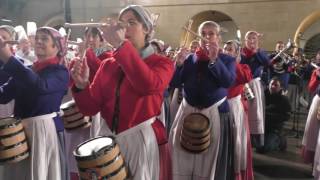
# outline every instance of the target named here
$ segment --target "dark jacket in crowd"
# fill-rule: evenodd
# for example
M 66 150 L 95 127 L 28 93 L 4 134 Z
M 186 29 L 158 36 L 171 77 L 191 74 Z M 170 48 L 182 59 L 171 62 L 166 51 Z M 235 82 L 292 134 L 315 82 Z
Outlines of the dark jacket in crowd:
M 271 94 L 269 90 L 266 90 L 265 93 L 266 106 L 265 113 L 266 111 L 265 124 L 265 129 L 266 133 L 275 132 L 281 132 L 283 125 L 285 121 L 289 120 L 290 116 L 291 107 L 290 104 L 288 97 L 281 94 L 281 91 L 278 93 Z

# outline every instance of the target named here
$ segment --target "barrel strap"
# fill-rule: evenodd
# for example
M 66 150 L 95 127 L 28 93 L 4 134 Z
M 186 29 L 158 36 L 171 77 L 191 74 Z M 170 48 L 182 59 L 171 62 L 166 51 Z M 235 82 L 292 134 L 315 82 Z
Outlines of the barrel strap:
M 125 75 L 124 73 L 120 68 L 120 72 L 118 81 L 115 94 L 116 100 L 115 99 L 114 111 L 112 119 L 112 129 L 111 129 L 114 134 L 117 134 L 119 121 L 120 109 L 120 88 Z

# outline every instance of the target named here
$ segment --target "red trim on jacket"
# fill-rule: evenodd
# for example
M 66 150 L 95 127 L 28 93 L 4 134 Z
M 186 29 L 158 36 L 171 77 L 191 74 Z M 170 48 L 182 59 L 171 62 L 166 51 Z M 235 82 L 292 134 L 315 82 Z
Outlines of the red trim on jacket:
M 252 80 L 252 76 L 251 71 L 249 66 L 245 64 L 241 64 L 237 63 L 236 66 L 236 79 L 234 85 L 228 89 L 228 99 L 238 96 L 238 95 L 243 93 L 243 88 L 245 83 L 247 83 Z

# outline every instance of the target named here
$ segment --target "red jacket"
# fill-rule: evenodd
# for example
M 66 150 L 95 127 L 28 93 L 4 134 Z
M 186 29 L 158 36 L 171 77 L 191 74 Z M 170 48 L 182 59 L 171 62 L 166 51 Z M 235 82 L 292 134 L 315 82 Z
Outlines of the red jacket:
M 314 70 L 311 76 L 311 78 L 308 84 L 308 90 L 312 93 L 314 93 L 318 86 L 320 81 L 319 82 L 318 77 L 316 71 L 318 70 Z
M 94 52 L 93 49 L 89 48 L 88 50 L 87 48 L 86 54 L 87 62 L 90 69 L 90 78 L 89 76 L 90 82 L 92 82 L 94 77 L 102 62 L 104 60 L 108 58 L 112 57 L 112 52 L 106 52 L 106 51 L 101 54 L 97 57 Z
M 171 79 L 174 71 L 174 67 L 172 61 L 168 58 L 153 54 L 142 60 L 138 52 L 129 41 L 125 41 L 123 45 L 118 50 L 114 52 L 113 57 L 103 61 L 97 72 L 93 82 L 85 89 L 77 93 L 73 92 L 76 103 L 82 113 L 86 115 L 94 115 L 100 111 L 102 116 L 106 121 L 110 128 L 112 124 L 112 118 L 114 110 L 115 100 L 115 93 L 120 73 L 120 66 L 125 75 L 120 88 L 120 111 L 118 133 L 135 126 L 147 120 L 152 117 L 159 115 L 163 98 L 163 94 Z
M 241 64 L 237 63 L 236 68 L 236 79 L 234 85 L 228 89 L 228 99 L 238 96 L 240 94 L 242 94 L 245 82 L 246 83 L 247 83 L 252 80 L 252 76 L 251 71 L 248 65 L 244 64 Z

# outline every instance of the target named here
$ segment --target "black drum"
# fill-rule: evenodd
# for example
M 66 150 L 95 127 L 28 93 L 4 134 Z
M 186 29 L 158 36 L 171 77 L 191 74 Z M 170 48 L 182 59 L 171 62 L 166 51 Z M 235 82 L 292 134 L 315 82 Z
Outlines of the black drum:
M 124 160 L 121 154 L 119 146 L 116 143 L 114 138 L 109 136 L 101 136 L 103 137 L 98 137 L 90 139 L 79 145 L 77 147 L 73 154 L 75 157 L 78 164 L 79 174 L 81 179 L 86 180 L 98 179 L 123 180 L 127 178 L 127 172 L 125 166 Z
M 183 148 L 189 152 L 194 153 L 199 153 L 204 152 L 209 148 L 211 140 L 211 123 L 209 119 L 204 115 L 200 113 L 192 113 L 185 117 L 180 137 L 180 143 Z
M 80 114 L 79 110 L 74 101 L 69 101 L 69 102 L 62 104 L 60 108 L 62 109 L 63 113 L 62 119 L 64 123 L 64 126 L 66 130 L 70 130 L 82 129 L 90 127 L 92 122 L 91 118 L 87 116 L 84 116 L 81 112 Z
M 9 117 L 8 118 L 4 118 L 0 119 L 0 163 L 13 163 L 18 162 L 25 159 L 29 156 L 29 153 L 27 141 L 23 126 L 20 120 L 16 120 L 15 118 Z

